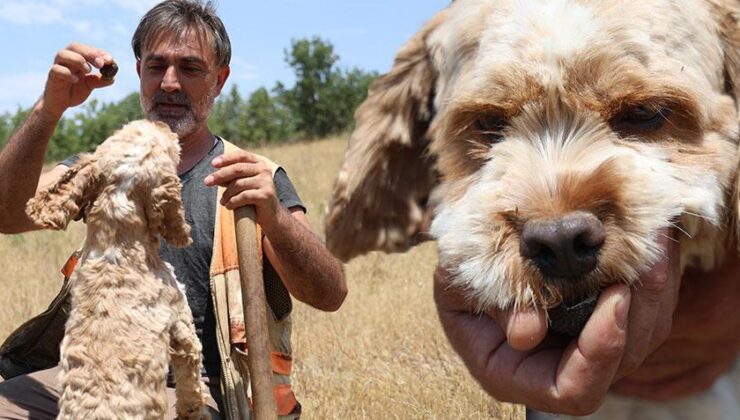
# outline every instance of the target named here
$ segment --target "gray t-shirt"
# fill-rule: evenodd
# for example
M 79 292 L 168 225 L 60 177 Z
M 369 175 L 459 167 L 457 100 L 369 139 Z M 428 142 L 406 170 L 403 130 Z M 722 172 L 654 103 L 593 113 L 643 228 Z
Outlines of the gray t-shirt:
M 180 176 L 185 217 L 191 228 L 192 245 L 185 248 L 178 248 L 161 241 L 160 254 L 162 259 L 170 263 L 174 268 L 177 279 L 185 288 L 187 300 L 193 314 L 196 332 L 203 345 L 203 357 L 204 375 L 214 379 L 220 376 L 220 360 L 216 338 L 216 323 L 210 291 L 210 266 L 213 250 L 213 241 L 215 224 L 217 188 L 205 186 L 204 179 L 216 170 L 210 162 L 225 151 L 222 139 L 217 139 L 211 150 L 191 169 Z M 289 294 L 269 261 L 265 256 L 264 265 L 265 291 L 267 300 L 277 319 L 283 319 L 293 309 Z M 279 200 L 285 208 L 300 207 L 305 213 L 305 208 L 284 169 L 279 168 L 273 178 Z M 70 167 L 77 161 L 77 155 L 60 163 Z

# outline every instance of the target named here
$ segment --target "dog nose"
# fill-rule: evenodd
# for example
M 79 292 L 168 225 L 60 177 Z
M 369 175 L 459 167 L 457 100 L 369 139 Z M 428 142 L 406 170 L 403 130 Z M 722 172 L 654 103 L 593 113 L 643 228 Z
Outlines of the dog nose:
M 534 263 L 544 276 L 551 277 L 568 278 L 572 279 L 582 277 L 595 269 L 599 252 L 605 240 L 605 229 L 600 220 L 594 214 L 583 212 L 577 212 L 568 214 L 561 218 L 544 220 L 529 220 L 524 225 L 520 242 L 520 254 Z

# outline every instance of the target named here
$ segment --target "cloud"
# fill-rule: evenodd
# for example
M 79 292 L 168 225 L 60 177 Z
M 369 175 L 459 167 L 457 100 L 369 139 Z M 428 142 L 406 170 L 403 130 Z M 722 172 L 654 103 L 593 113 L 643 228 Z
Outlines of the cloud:
M 95 13 L 95 9 L 100 9 L 104 7 L 112 7 L 127 12 L 136 17 L 140 16 L 161 0 L 39 0 L 35 1 L 3 0 L 0 6 L 0 20 L 21 25 L 33 25 L 64 24 L 83 34 L 93 26 L 91 22 L 78 18 L 80 10 Z
M 6 21 L 18 25 L 49 25 L 56 24 L 70 27 L 78 33 L 83 34 L 88 34 L 93 27 L 93 23 L 87 20 L 81 19 L 68 19 L 63 16 L 70 15 L 64 9 L 64 5 L 55 3 L 51 4 L 47 2 L 24 2 L 11 0 L 0 4 L 0 21 Z
M 87 7 L 112 6 L 122 10 L 134 12 L 140 15 L 146 12 L 153 6 L 162 0 L 80 0 L 52 0 L 52 3 L 64 8 L 69 9 L 83 6 Z
M 142 15 L 147 11 L 153 6 L 162 0 L 115 0 L 111 2 L 116 5 L 122 9 L 131 11 L 136 12 L 140 15 Z
M 63 21 L 61 9 L 42 2 L 24 2 L 12 0 L 5 0 L 0 6 L 0 20 L 7 21 L 16 24 L 26 25 L 35 24 L 47 24 L 61 22 Z

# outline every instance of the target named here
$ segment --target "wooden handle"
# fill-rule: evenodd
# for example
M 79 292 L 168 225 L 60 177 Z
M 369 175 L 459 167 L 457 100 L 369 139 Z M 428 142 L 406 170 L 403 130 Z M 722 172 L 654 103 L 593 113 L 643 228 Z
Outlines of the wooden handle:
M 267 319 L 267 307 L 265 295 L 263 278 L 259 256 L 255 218 L 255 211 L 253 206 L 245 206 L 235 210 L 236 239 L 241 281 L 242 297 L 244 309 L 247 351 L 248 355 L 247 362 L 250 374 L 255 420 L 277 419 L 276 405 L 273 389 L 273 379 Z

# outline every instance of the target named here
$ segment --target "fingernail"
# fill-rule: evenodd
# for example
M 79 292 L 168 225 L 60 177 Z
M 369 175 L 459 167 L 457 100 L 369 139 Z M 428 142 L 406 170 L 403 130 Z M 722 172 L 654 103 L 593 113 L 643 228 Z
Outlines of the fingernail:
M 617 295 L 617 300 L 615 304 L 614 311 L 616 323 L 618 327 L 622 330 L 626 329 L 628 319 L 629 307 L 630 300 L 627 294 L 627 289 L 625 286 L 625 290 L 621 293 Z
M 78 83 L 80 79 L 79 78 L 79 77 L 73 74 L 71 77 L 72 78 L 72 82 L 74 83 Z
M 103 57 L 104 61 L 107 62 L 112 62 L 113 60 L 112 56 L 111 56 L 107 54 L 106 53 Z
M 212 184 L 214 180 L 214 177 L 209 175 L 205 179 L 205 183 L 208 185 Z
M 104 66 L 105 64 L 105 60 L 102 58 L 104 57 L 97 56 L 94 60 L 96 67 L 100 68 Z
M 216 166 L 221 164 L 222 161 L 220 157 L 216 157 L 212 162 L 212 165 Z

